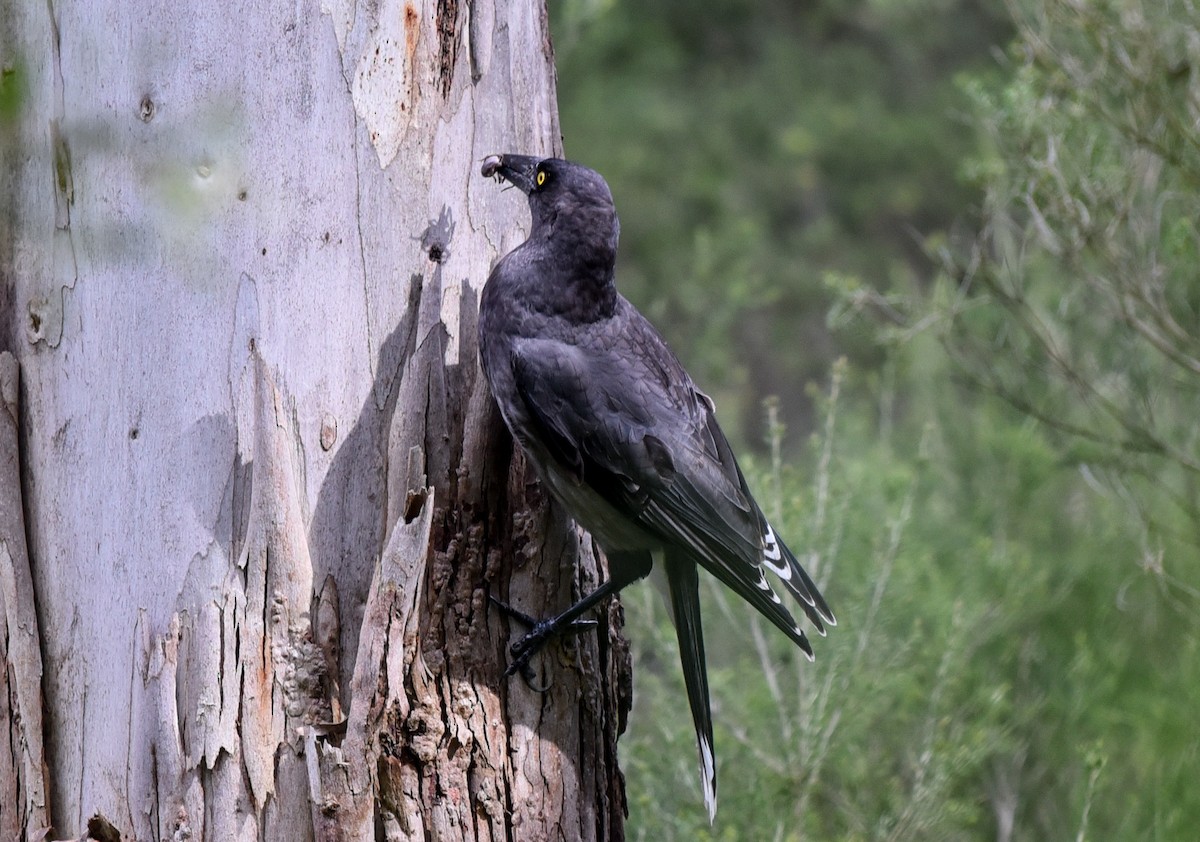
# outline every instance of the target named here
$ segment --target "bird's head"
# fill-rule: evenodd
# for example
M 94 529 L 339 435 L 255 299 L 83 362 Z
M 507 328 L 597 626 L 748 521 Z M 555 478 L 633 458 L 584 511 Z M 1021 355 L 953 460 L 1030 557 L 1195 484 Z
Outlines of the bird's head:
M 528 196 L 532 217 L 534 233 L 556 234 L 565 237 L 575 233 L 586 234 L 597 239 L 615 255 L 617 236 L 619 228 L 611 191 L 602 176 L 587 167 L 557 158 L 543 158 L 512 154 L 493 154 L 483 160 L 481 171 L 485 177 L 496 177 L 510 183 Z

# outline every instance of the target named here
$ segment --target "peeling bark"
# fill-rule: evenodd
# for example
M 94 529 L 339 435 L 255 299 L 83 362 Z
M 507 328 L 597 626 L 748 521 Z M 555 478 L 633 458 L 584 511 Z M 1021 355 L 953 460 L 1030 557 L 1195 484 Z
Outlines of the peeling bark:
M 475 329 L 479 289 L 496 257 L 520 241 L 518 201 L 478 175 L 478 161 L 493 151 L 556 151 L 558 140 L 552 58 L 542 3 L 403 0 L 220 4 L 57 1 L 5 9 L 31 92 L 6 158 L 12 210 L 0 223 L 3 336 L 23 368 L 26 401 L 17 412 L 14 357 L 0 357 L 7 411 L 0 419 L 0 612 L 10 739 L 0 742 L 0 837 L 31 839 L 52 823 L 54 839 L 101 833 L 137 840 L 621 839 L 626 804 L 614 748 L 629 704 L 628 659 L 613 605 L 597 633 L 548 647 L 541 660 L 552 686 L 543 694 L 503 677 L 509 643 L 523 632 L 488 607 L 491 593 L 537 615 L 559 611 L 604 575 L 589 539 L 549 506 L 502 428 L 478 368 Z
M 19 456 L 19 373 L 17 361 L 9 352 L 0 352 L 0 455 L 0 666 L 0 722 L 6 723 L 4 736 L 0 740 L 0 839 L 33 840 L 49 827 L 42 732 L 42 665 L 38 621 L 35 613 L 34 590 L 27 551 L 21 492 Z

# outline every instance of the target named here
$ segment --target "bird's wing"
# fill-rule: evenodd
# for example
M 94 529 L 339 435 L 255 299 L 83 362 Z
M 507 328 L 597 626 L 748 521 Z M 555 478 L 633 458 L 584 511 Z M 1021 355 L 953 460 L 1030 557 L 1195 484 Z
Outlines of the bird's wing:
M 765 566 L 778 578 L 823 635 L 825 624 L 836 625 L 836 620 L 816 586 L 792 552 L 777 535 L 753 498 L 728 442 L 715 419 L 711 401 L 701 402 L 699 416 L 694 428 L 674 428 L 674 443 L 667 446 L 672 452 L 686 454 L 675 481 L 653 500 L 649 516 L 663 521 L 666 527 L 694 537 L 703 564 L 740 593 L 748 583 L 756 589 L 755 596 L 766 595 L 774 605 L 779 602 L 762 572 Z M 745 597 L 792 638 L 796 629 L 781 625 L 788 613 L 781 614 L 749 596 Z M 807 642 L 795 641 L 807 650 Z
M 776 547 L 782 547 L 746 488 L 736 464 L 715 456 L 697 443 L 702 440 L 684 431 L 675 431 L 672 443 L 663 445 L 674 455 L 676 469 L 671 481 L 650 493 L 641 519 L 660 535 L 673 535 L 673 542 L 687 550 L 691 557 L 746 600 L 812 657 L 812 650 L 804 631 L 800 628 L 767 579 L 764 568 L 768 538 L 774 539 Z M 783 580 L 818 630 L 823 632 L 823 620 L 833 622 L 814 585 L 798 593 L 789 586 L 800 578 L 794 575 Z M 729 459 L 733 458 L 718 428 L 714 438 Z
M 657 475 L 650 453 L 640 443 L 648 418 L 637 411 L 635 404 L 612 397 L 612 390 L 602 385 L 624 377 L 606 358 L 589 356 L 574 346 L 549 339 L 523 339 L 514 343 L 512 365 L 515 390 L 525 411 L 521 414 L 529 428 L 518 431 L 521 438 L 535 440 L 573 481 L 589 486 L 621 513 L 632 519 L 641 503 L 639 489 Z
M 636 319 L 623 327 L 618 340 L 586 349 L 549 339 L 522 339 L 513 346 L 515 386 L 537 440 L 566 473 L 599 495 L 620 514 L 670 545 L 678 546 L 756 608 L 811 656 L 809 642 L 764 576 L 764 563 L 779 576 L 819 630 L 834 620 L 815 586 L 767 523 L 750 494 L 725 437 L 717 426 L 710 402 L 698 390 L 656 332 L 646 322 Z

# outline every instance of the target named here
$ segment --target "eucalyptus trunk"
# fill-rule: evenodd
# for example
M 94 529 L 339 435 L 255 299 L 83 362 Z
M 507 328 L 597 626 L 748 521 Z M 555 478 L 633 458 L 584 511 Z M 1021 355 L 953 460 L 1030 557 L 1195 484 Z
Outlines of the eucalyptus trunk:
M 509 642 L 523 632 L 488 604 L 490 593 L 536 615 L 558 611 L 602 577 L 589 540 L 551 508 L 503 430 L 478 367 L 475 331 L 479 290 L 496 258 L 524 238 L 522 199 L 479 176 L 481 158 L 498 151 L 556 152 L 559 140 L 552 51 L 542 2 L 260 2 L 0 1 L 0 47 L 16 113 L 1 124 L 0 339 L 0 523 L 0 706 L 6 706 L 9 740 L 0 740 L 0 838 L 259 839 L 614 839 L 623 836 L 624 792 L 614 747 L 628 706 L 629 666 L 614 605 L 597 633 L 546 648 L 547 691 L 503 678 Z

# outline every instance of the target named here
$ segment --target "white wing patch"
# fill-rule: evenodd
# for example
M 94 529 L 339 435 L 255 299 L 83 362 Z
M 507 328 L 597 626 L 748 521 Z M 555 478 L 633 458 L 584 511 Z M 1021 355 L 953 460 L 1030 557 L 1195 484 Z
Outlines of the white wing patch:
M 781 600 L 770 584 L 761 570 L 758 570 L 759 578 L 755 584 L 757 588 L 767 594 L 775 604 L 782 604 Z
M 763 563 L 774 573 L 786 581 L 790 581 L 792 574 L 791 568 L 784 559 L 780 545 L 772 528 L 768 523 L 766 533 L 762 536 L 763 552 Z

